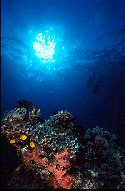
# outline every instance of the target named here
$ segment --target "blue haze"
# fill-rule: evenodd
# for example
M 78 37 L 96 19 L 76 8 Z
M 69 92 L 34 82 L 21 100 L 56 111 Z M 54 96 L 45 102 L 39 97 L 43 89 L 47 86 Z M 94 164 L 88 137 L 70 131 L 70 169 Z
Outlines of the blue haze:
M 2 113 L 15 107 L 18 100 L 24 99 L 33 101 L 41 110 L 41 115 L 44 119 L 48 119 L 53 112 L 59 110 L 66 110 L 72 113 L 75 117 L 77 122 L 88 128 L 94 127 L 98 125 L 107 129 L 116 134 L 120 139 L 122 145 L 125 145 L 124 139 L 125 131 L 125 0 L 2 0 L 1 29 L 1 59 L 2 63 L 1 68 L 1 87 L 2 91 L 1 96 L 1 107 Z M 56 50 L 55 62 L 46 64 L 42 64 L 35 55 L 33 48 L 33 43 L 38 33 L 48 30 L 52 27 L 58 40 Z M 99 81 L 99 90 L 94 96 L 92 89 L 93 85 L 87 86 L 87 82 L 94 71 L 95 76 L 95 80 Z

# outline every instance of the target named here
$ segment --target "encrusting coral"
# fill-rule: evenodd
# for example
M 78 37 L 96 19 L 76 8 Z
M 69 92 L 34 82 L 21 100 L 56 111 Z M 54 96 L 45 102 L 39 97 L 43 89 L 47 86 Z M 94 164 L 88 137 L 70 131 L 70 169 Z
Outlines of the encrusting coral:
M 2 120 L 2 134 L 5 134 L 7 139 L 17 150 L 18 155 L 21 157 L 22 169 L 28 173 L 29 171 L 29 178 L 32 171 L 39 176 L 40 188 L 63 188 L 68 189 L 73 188 L 82 189 L 103 188 L 125 188 L 125 152 L 122 148 L 117 145 L 116 140 L 116 136 L 111 134 L 107 131 L 103 130 L 103 128 L 98 127 L 91 129 L 87 129 L 84 134 L 82 127 L 76 124 L 73 116 L 69 112 L 65 111 L 60 111 L 58 112 L 47 120 L 43 120 L 40 115 L 40 111 L 32 102 L 24 100 L 20 100 L 17 107 L 6 114 Z M 26 179 L 22 188 L 28 188 L 30 187 L 28 183 L 25 184 Z M 9 185 L 14 185 L 14 177 Z M 18 178 L 21 176 L 19 171 Z M 35 185 L 37 189 L 38 185 Z

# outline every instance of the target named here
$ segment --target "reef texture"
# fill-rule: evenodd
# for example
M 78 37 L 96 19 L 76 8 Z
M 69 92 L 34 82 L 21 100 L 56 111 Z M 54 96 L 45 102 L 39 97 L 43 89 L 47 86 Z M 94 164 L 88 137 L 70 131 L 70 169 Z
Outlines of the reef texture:
M 91 129 L 87 129 L 85 133 L 83 133 L 82 128 L 76 124 L 73 116 L 68 111 L 60 111 L 45 121 L 40 116 L 40 109 L 38 109 L 29 101 L 22 100 L 18 102 L 18 107 L 6 113 L 2 120 L 2 134 L 4 134 L 9 142 L 17 149 L 17 152 L 20 157 L 21 166 L 16 170 L 14 175 L 9 183 L 9 188 L 47 188 L 84 189 L 107 188 L 125 188 L 125 151 L 116 144 L 116 136 L 111 134 L 102 128 L 98 127 Z M 37 176 L 31 176 L 34 172 Z M 25 174 L 26 178 L 22 178 L 23 174 Z M 32 178 L 32 183 L 30 183 Z

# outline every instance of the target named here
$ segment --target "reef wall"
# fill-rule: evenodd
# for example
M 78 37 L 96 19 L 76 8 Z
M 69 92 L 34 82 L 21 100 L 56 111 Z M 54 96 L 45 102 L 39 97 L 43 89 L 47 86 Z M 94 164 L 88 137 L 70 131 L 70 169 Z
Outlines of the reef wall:
M 1 125 L 2 133 L 10 144 L 15 147 L 19 158 L 19 162 L 20 166 L 16 169 L 14 174 L 11 180 L 8 184 L 10 188 L 63 188 L 68 189 L 72 188 L 76 189 L 113 188 L 125 188 L 125 151 L 117 145 L 117 138 L 114 134 L 112 135 L 107 131 L 97 126 L 94 128 L 85 130 L 80 125 L 76 124 L 74 117 L 68 111 L 59 111 L 47 120 L 43 120 L 40 113 L 40 109 L 39 109 L 29 101 L 22 100 L 18 102 L 18 106 L 4 115 Z

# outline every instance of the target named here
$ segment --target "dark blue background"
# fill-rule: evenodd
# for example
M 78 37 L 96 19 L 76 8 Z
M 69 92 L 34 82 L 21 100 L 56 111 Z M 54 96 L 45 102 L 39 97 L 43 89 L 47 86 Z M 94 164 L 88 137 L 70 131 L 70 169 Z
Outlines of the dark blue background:
M 87 128 L 92 128 L 98 125 L 116 133 L 120 141 L 120 144 L 125 145 L 124 139 L 125 131 L 125 0 L 2 0 L 2 24 L 1 28 L 2 58 L 1 76 L 2 84 L 2 112 L 14 108 L 18 100 L 23 99 L 27 99 L 32 101 L 40 108 L 43 118 L 47 119 L 56 110 L 67 110 L 73 114 L 76 118 L 77 122 L 83 124 Z M 44 31 L 48 27 L 53 27 L 57 36 L 61 39 L 59 47 L 64 46 L 65 50 L 62 56 L 58 56 L 56 62 L 50 66 L 50 70 L 44 66 L 35 58 L 32 46 L 36 36 L 40 32 Z M 93 94 L 92 87 L 87 87 L 87 81 L 93 71 L 96 75 L 95 80 L 99 80 L 100 76 L 103 80 L 99 82 L 100 90 L 96 95 Z M 32 65 L 29 60 L 33 60 Z

